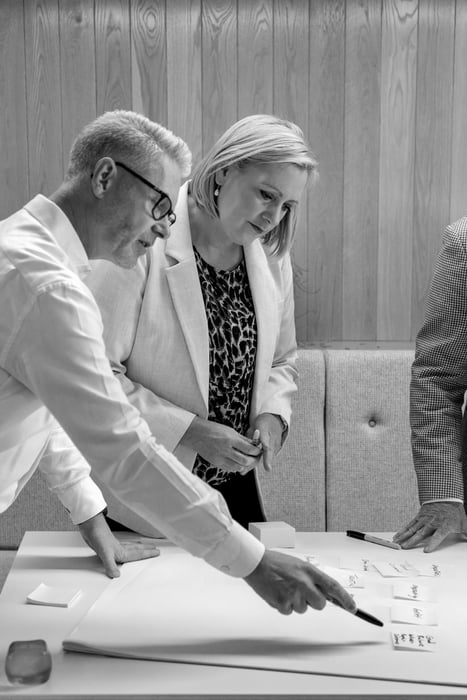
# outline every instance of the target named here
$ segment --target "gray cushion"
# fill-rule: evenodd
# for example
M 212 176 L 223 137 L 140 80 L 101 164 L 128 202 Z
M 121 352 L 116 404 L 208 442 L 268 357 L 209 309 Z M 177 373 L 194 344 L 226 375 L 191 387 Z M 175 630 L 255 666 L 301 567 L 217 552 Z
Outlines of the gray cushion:
M 410 370 L 414 355 L 412 350 L 325 350 L 326 371 L 327 529 L 333 531 L 351 529 L 381 531 L 396 531 L 418 512 L 418 495 L 411 455 L 409 417 L 409 392 Z
M 5 550 L 0 552 L 0 593 L 3 588 L 4 583 L 11 567 L 13 563 L 14 558 L 16 554 L 16 550 Z
M 298 350 L 298 390 L 293 401 L 293 414 L 288 438 L 284 446 L 277 456 L 272 473 L 266 473 L 261 469 L 258 474 L 268 520 L 288 522 L 298 530 L 305 531 L 325 531 L 324 427 L 323 423 L 324 407 L 324 358 L 321 350 L 317 349 Z
M 29 530 L 37 531 L 60 530 L 72 530 L 74 526 L 67 512 L 57 497 L 48 490 L 46 483 L 40 472 L 36 471 L 19 495 L 15 502 L 4 512 L 0 514 L 0 548 L 14 548 L 18 547 L 25 532 Z

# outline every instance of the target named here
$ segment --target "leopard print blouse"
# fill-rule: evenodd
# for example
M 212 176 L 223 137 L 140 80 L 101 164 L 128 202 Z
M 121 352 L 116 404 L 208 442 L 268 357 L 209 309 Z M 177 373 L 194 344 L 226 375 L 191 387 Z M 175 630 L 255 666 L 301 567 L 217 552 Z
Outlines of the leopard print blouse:
M 208 325 L 210 358 L 209 365 L 209 420 L 224 424 L 234 429 L 242 435 L 246 435 L 249 425 L 250 406 L 254 375 L 257 339 L 256 318 L 244 259 L 231 270 L 217 270 L 207 263 L 194 247 L 196 263 L 205 306 Z M 192 472 L 214 487 L 230 480 L 236 474 L 213 466 L 198 454 Z

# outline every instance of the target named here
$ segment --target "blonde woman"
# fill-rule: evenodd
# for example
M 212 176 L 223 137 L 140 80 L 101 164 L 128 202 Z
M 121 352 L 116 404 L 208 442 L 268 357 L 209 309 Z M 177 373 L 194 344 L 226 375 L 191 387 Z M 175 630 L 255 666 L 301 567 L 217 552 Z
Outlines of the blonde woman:
M 95 262 L 89 284 L 104 318 L 106 347 L 112 364 L 131 403 L 137 406 L 162 444 L 176 455 L 185 466 L 222 493 L 233 517 L 243 525 L 266 519 L 258 483 L 257 468 L 269 469 L 286 436 L 291 416 L 291 398 L 296 389 L 296 347 L 292 272 L 289 252 L 294 233 L 299 202 L 309 182 L 315 180 L 317 164 L 297 125 L 270 115 L 252 115 L 237 122 L 221 136 L 181 188 L 169 237 L 158 241 L 130 274 L 104 262 Z M 134 520 L 131 513 L 107 497 L 111 518 L 127 527 L 143 531 L 143 524 Z

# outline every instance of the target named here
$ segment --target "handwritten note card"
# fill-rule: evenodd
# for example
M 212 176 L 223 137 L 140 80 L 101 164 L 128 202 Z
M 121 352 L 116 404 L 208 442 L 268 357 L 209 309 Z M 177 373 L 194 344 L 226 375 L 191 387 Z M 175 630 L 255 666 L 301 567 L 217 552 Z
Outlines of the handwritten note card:
M 422 601 L 432 601 L 436 600 L 435 594 L 429 587 L 413 582 L 407 582 L 403 581 L 394 585 L 393 590 L 393 596 L 400 599 Z
M 391 622 L 407 623 L 417 625 L 438 625 L 436 610 L 422 606 L 396 605 L 391 608 Z
M 417 565 L 417 571 L 420 576 L 437 577 L 441 576 L 442 574 L 441 566 L 436 563 L 430 563 L 424 564 Z
M 320 566 L 321 570 L 338 581 L 344 588 L 365 588 L 365 580 L 363 575 L 356 571 L 344 570 L 328 566 Z
M 432 633 L 415 633 L 410 630 L 403 630 L 392 631 L 391 635 L 394 649 L 421 651 L 436 651 L 437 638 Z
M 373 563 L 374 568 L 384 577 L 407 577 L 414 574 L 410 572 L 404 564 L 392 562 L 378 561 Z
M 339 567 L 342 569 L 350 569 L 356 571 L 363 571 L 367 572 L 373 570 L 372 563 L 369 559 L 365 558 L 351 557 L 341 557 L 339 560 Z

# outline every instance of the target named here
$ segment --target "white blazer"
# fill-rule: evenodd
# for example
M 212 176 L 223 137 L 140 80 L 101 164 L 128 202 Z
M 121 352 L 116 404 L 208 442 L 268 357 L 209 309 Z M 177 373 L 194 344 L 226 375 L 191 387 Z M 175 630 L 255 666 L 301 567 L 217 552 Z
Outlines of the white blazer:
M 86 280 L 100 307 L 105 328 L 104 337 L 111 364 L 132 404 L 140 410 L 158 441 L 175 454 L 187 468 L 192 469 L 196 453 L 179 442 L 195 415 L 208 418 L 209 362 L 209 344 L 207 320 L 192 244 L 187 205 L 187 183 L 181 188 L 176 210 L 177 219 L 167 240 L 157 239 L 153 247 L 132 270 L 122 269 L 106 261 L 92 261 L 93 271 Z M 257 415 L 264 412 L 279 414 L 289 423 L 291 415 L 291 398 L 296 389 L 296 345 L 292 269 L 289 255 L 279 258 L 267 254 L 261 242 L 257 240 L 243 250 L 257 321 L 257 350 L 250 416 L 251 424 Z

